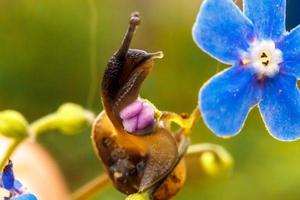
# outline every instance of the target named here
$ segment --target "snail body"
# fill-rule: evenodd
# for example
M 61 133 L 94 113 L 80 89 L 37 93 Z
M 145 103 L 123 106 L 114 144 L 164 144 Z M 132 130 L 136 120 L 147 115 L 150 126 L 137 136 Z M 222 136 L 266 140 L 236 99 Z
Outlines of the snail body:
M 105 109 L 98 116 L 93 126 L 92 135 L 93 145 L 97 155 L 102 161 L 110 178 L 117 189 L 126 194 L 149 191 L 152 199 L 162 200 L 167 199 L 176 194 L 182 186 L 185 180 L 185 164 L 183 158 L 189 143 L 187 139 L 181 136 L 180 131 L 176 134 L 171 131 L 167 122 L 161 118 L 162 113 L 153 115 L 157 109 L 145 100 L 139 97 L 139 92 L 141 85 L 151 70 L 154 64 L 153 59 L 162 57 L 162 52 L 152 53 L 148 53 L 144 51 L 135 49 L 128 49 L 136 28 L 140 23 L 139 13 L 133 13 L 130 20 L 129 27 L 121 46 L 119 50 L 111 57 L 105 70 L 102 82 L 102 102 Z M 139 111 L 140 116 L 145 116 L 154 118 L 148 126 L 144 126 L 136 131 L 128 131 L 124 125 L 131 122 L 124 122 L 123 113 L 136 101 L 140 101 L 145 105 L 144 110 Z M 148 114 L 146 109 L 153 109 L 153 113 Z

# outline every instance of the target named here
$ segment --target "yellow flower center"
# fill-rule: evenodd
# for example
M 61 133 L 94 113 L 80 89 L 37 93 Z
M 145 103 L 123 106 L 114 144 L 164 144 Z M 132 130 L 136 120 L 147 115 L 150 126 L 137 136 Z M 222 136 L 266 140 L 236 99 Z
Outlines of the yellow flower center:
M 259 76 L 265 76 L 272 77 L 278 73 L 280 69 L 279 65 L 282 61 L 282 52 L 278 49 L 276 47 L 274 42 L 269 40 L 265 40 L 263 41 L 257 42 L 257 41 L 252 43 L 249 48 L 247 53 L 244 54 L 242 61 L 243 64 L 252 67 L 256 72 Z

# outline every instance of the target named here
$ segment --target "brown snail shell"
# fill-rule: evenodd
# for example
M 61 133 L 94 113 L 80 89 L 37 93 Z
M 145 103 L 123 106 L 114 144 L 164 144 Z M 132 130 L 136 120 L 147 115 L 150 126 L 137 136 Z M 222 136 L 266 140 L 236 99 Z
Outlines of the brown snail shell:
M 166 193 L 166 186 L 169 192 L 166 196 L 172 196 L 177 193 L 182 186 L 185 179 L 185 164 L 183 160 L 177 165 L 178 159 L 178 147 L 177 142 L 173 136 L 164 129 L 158 129 L 156 133 L 141 137 L 128 134 L 124 135 L 114 132 L 115 130 L 111 123 L 103 111 L 97 118 L 94 125 L 92 137 L 95 149 L 102 160 L 107 172 L 116 188 L 126 194 L 130 194 L 143 191 L 153 186 L 163 180 L 161 184 L 163 187 L 155 189 L 154 195 L 158 192 L 159 194 L 156 199 L 169 199 L 167 198 L 160 198 L 167 194 Z M 169 173 L 171 178 L 167 178 Z
M 184 160 L 185 159 L 182 159 L 173 171 L 166 179 L 158 188 L 153 194 L 152 198 L 154 199 L 152 200 L 160 200 L 169 199 L 178 193 L 183 186 L 184 183 L 186 179 L 186 164 Z

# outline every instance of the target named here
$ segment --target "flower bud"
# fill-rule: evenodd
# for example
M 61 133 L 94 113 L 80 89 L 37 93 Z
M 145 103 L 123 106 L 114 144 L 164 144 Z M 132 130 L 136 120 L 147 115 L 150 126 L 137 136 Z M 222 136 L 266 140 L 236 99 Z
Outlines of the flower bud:
M 94 114 L 84 109 L 80 106 L 76 104 L 70 103 L 66 103 L 59 107 L 58 111 L 55 113 L 56 119 L 56 128 L 63 133 L 68 134 L 72 134 L 80 132 L 83 129 L 92 123 L 94 119 Z
M 26 136 L 28 133 L 27 129 L 28 125 L 28 123 L 24 117 L 18 112 L 11 110 L 8 110 L 0 112 L 0 135 L 7 136 L 5 137 L 15 138 L 26 137 Z
M 213 176 L 218 176 L 223 174 L 227 174 L 231 169 L 233 165 L 233 160 L 229 154 L 227 153 L 222 152 L 222 153 L 207 151 L 208 152 L 203 152 L 200 156 L 199 161 L 202 168 L 208 175 Z
M 127 196 L 125 200 L 149 200 L 149 198 L 147 194 L 143 193 L 134 193 L 136 194 L 132 194 L 128 196 Z

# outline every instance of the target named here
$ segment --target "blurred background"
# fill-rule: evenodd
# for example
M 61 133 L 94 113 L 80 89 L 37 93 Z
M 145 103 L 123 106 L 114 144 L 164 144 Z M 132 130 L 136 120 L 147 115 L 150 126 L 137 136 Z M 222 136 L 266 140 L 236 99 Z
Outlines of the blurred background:
M 191 29 L 201 3 L 201 0 L 108 0 L 94 0 L 97 14 L 97 26 L 96 39 L 91 41 L 90 23 L 91 17 L 90 0 L 0 0 L 0 109 L 14 109 L 23 113 L 30 122 L 55 110 L 60 104 L 70 101 L 80 104 L 98 113 L 102 110 L 99 94 L 99 86 L 104 68 L 109 58 L 119 46 L 126 30 L 129 16 L 132 11 L 140 11 L 142 22 L 134 39 L 132 47 L 152 51 L 162 50 L 165 55 L 164 59 L 158 60 L 152 73 L 143 85 L 142 96 L 150 100 L 160 109 L 180 112 L 189 112 L 196 106 L 198 91 L 201 85 L 213 75 L 226 67 L 220 64 L 201 51 L 194 43 L 191 36 Z M 207 129 L 200 119 L 192 134 L 192 143 L 210 142 L 222 145 L 232 154 L 235 160 L 235 168 L 229 176 L 214 179 L 202 173 L 198 165 L 189 165 L 188 178 L 184 188 L 174 199 L 207 199 L 211 200 L 230 199 L 300 199 L 300 142 L 284 143 L 273 139 L 267 132 L 256 107 L 251 113 L 242 132 L 236 137 L 226 140 L 218 138 Z M 57 161 L 72 191 L 103 172 L 102 166 L 94 154 L 90 140 L 90 129 L 76 136 L 65 136 L 55 133 L 43 135 L 39 141 Z M 288 30 L 300 23 L 296 0 L 288 0 Z M 124 196 L 109 186 L 104 192 L 98 195 L 95 199 L 123 199 Z M 91 50 L 96 46 L 96 70 L 91 71 Z M 94 83 L 98 89 L 92 92 L 92 99 L 88 100 Z

